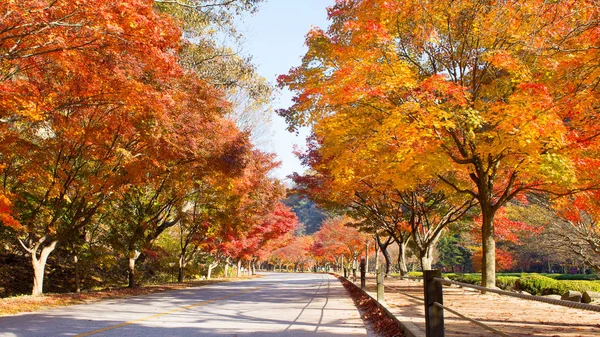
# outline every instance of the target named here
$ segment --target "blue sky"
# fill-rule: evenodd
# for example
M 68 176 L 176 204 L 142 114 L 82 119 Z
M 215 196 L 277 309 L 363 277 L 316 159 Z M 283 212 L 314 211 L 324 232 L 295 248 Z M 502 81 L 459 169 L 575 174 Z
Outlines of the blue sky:
M 240 27 L 244 33 L 246 40 L 243 52 L 253 56 L 253 62 L 257 67 L 259 74 L 274 84 L 278 75 L 287 73 L 289 69 L 300 64 L 302 55 L 307 51 L 304 43 L 305 37 L 312 26 L 319 27 L 326 29 L 328 25 L 326 8 L 334 4 L 335 0 L 267 0 L 256 14 L 244 17 Z M 298 137 L 288 132 L 285 123 L 282 118 L 274 115 L 272 128 L 273 134 L 272 149 L 268 150 L 275 151 L 282 162 L 281 166 L 275 173 L 276 177 L 283 179 L 288 175 L 294 172 L 301 173 L 305 170 L 292 152 L 295 143 L 303 147 L 308 131 L 303 130 Z M 292 94 L 286 90 L 280 90 L 274 103 L 274 109 L 290 107 Z

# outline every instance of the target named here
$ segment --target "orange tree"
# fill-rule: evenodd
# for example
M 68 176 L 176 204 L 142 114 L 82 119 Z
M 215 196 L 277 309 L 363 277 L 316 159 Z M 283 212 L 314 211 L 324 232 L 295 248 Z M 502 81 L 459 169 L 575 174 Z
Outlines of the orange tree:
M 22 225 L 20 243 L 31 256 L 34 278 L 33 295 L 42 294 L 45 262 L 58 243 L 90 223 L 102 204 L 123 182 L 124 166 L 134 149 L 150 145 L 148 140 L 159 116 L 169 108 L 172 102 L 157 93 L 164 82 L 182 75 L 172 51 L 178 48 L 179 31 L 169 20 L 154 13 L 151 1 L 123 1 L 118 3 L 90 0 L 77 3 L 70 1 L 5 1 L 0 4 L 0 15 L 3 19 L 0 35 L 0 106 L 0 158 L 3 176 L 2 195 L 11 199 L 13 217 Z
M 495 213 L 510 200 L 529 191 L 571 192 L 597 185 L 596 179 L 589 174 L 598 164 L 596 153 L 599 132 L 597 120 L 600 75 L 598 42 L 599 37 L 598 7 L 594 1 L 575 0 L 554 2 L 539 0 L 510 2 L 470 1 L 419 1 L 351 0 L 338 2 L 328 11 L 332 23 L 328 30 L 313 29 L 307 36 L 308 50 L 301 65 L 279 79 L 280 84 L 296 92 L 293 106 L 279 112 L 287 120 L 291 131 L 302 125 L 311 125 L 320 146 L 318 150 L 340 189 L 347 189 L 363 179 L 374 178 L 388 182 L 397 190 L 409 190 L 419 182 L 437 178 L 456 193 L 477 200 L 482 218 L 483 273 L 482 282 L 485 286 L 495 287 Z
M 314 241 L 312 251 L 318 256 L 320 256 L 329 261 L 340 261 L 341 256 L 345 257 L 347 263 L 352 263 L 356 264 L 359 256 L 364 251 L 368 236 L 360 232 L 354 227 L 356 221 L 346 216 L 338 217 L 326 220 L 322 225 L 321 229 L 313 234 Z

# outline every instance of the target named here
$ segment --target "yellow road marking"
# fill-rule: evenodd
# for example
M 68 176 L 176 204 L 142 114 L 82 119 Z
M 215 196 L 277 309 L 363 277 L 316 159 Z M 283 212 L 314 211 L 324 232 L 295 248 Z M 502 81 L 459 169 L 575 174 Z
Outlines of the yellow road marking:
M 251 288 L 251 289 L 239 292 L 229 295 L 209 300 L 203 301 L 193 304 L 185 306 L 169 311 L 152 315 L 138 319 L 110 326 L 100 329 L 73 336 L 75 337 L 85 337 L 115 329 L 119 328 L 160 317 L 178 312 L 184 311 L 192 308 L 201 306 L 219 301 L 261 289 L 262 287 Z

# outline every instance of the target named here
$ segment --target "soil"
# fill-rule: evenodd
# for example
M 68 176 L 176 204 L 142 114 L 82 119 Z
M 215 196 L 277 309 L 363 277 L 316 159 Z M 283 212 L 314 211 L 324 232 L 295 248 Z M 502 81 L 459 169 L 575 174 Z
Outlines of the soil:
M 448 307 L 470 318 L 474 319 L 512 336 L 558 336 L 563 337 L 600 336 L 600 312 L 577 309 L 543 303 L 490 293 L 482 294 L 478 291 L 454 286 L 444 286 L 443 304 Z M 409 321 L 425 331 L 424 303 L 407 295 L 423 299 L 423 285 L 420 281 L 385 278 L 385 300 L 387 305 L 392 308 L 393 313 L 402 321 Z M 445 328 L 445 336 L 455 337 L 486 336 L 498 336 L 481 327 L 463 319 L 445 310 L 444 314 Z M 369 277 L 367 284 L 367 290 L 371 292 L 377 291 L 374 277 Z

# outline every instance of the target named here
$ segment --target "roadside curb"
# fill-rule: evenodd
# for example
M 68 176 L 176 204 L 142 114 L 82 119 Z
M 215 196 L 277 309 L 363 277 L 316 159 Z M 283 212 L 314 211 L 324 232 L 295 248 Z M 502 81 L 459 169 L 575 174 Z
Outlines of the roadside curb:
M 376 294 L 368 292 L 362 289 L 356 284 L 349 279 L 346 278 L 352 285 L 368 296 L 385 312 L 387 316 L 395 321 L 398 326 L 404 333 L 408 337 L 426 337 L 426 333 L 414 324 L 414 323 L 406 321 L 401 321 L 397 316 L 393 314 L 392 310 L 387 304 L 377 301 Z M 344 276 L 337 275 L 342 278 Z

